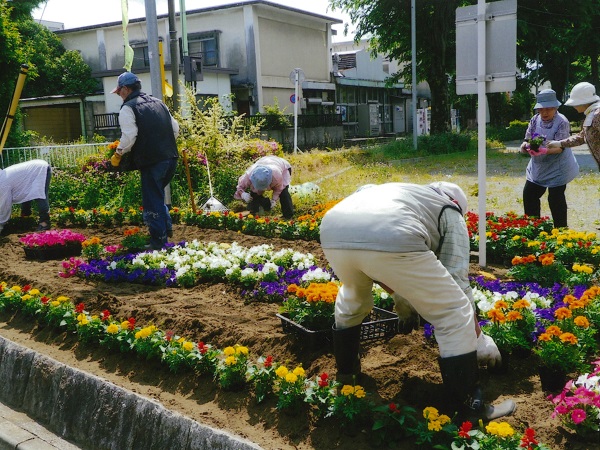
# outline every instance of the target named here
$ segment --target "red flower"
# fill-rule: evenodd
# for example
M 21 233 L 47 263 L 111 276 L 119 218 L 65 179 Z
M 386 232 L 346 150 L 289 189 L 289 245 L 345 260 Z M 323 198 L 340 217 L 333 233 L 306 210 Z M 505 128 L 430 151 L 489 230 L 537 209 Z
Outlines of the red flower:
M 531 445 L 536 445 L 539 443 L 538 442 L 535 438 L 535 431 L 531 428 L 527 428 L 525 431 L 523 436 L 521 440 L 520 447 L 524 448 L 531 449 Z
M 174 335 L 174 331 L 170 330 L 167 330 L 165 333 L 165 340 L 168 342 L 170 342 L 172 339 Z
M 46 296 L 43 296 L 41 299 L 42 304 L 44 304 L 44 305 L 48 303 L 50 299 Z
M 265 368 L 268 368 L 272 366 L 273 362 L 273 357 L 270 355 L 268 355 L 263 364 Z
M 470 439 L 469 431 L 472 429 L 472 423 L 468 421 L 465 421 L 461 426 L 458 432 L 459 437 Z
M 111 314 L 109 311 L 110 310 L 105 310 L 101 313 L 100 317 L 102 321 L 106 321 L 110 318 Z
M 324 373 L 320 375 L 318 379 L 318 383 L 319 387 L 327 387 L 329 383 L 328 382 L 328 377 L 329 377 L 327 373 Z
M 75 306 L 75 312 L 78 313 L 82 313 L 84 311 L 85 307 L 84 303 L 82 302 L 81 302 Z
M 31 285 L 30 286 L 29 284 L 24 286 L 23 285 L 22 292 L 26 293 L 27 292 L 31 289 Z
M 128 319 L 129 324 L 128 329 L 130 330 L 134 330 L 136 321 L 135 318 L 132 317 Z
M 394 413 L 398 411 L 396 404 L 392 402 L 393 403 L 390 403 L 388 407 L 389 407 L 389 411 Z

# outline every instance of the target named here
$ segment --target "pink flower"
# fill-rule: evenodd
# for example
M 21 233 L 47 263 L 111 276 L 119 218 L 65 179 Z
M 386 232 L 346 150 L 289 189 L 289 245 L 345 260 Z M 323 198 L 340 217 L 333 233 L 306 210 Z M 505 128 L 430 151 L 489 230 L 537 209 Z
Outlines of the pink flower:
M 582 409 L 576 409 L 571 412 L 571 419 L 573 420 L 574 424 L 579 424 L 585 420 L 587 416 L 585 411 Z

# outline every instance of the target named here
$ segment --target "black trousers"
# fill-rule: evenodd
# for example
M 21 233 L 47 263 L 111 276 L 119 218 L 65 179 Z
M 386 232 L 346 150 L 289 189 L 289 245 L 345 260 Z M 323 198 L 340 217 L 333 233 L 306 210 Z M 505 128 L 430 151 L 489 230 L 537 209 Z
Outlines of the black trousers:
M 541 204 L 540 199 L 547 189 L 548 189 L 548 202 L 555 227 L 567 227 L 567 205 L 565 195 L 566 185 L 557 186 L 552 188 L 547 188 L 529 181 L 526 181 L 523 191 L 523 199 L 524 211 L 526 215 L 531 216 L 540 217 L 541 213 Z
M 271 211 L 271 200 L 268 198 L 253 192 L 249 192 L 252 198 L 248 205 L 248 210 L 253 214 L 257 214 L 261 206 L 266 211 Z M 291 195 L 289 192 L 289 186 L 286 186 L 281 193 L 279 199 L 281 206 L 283 218 L 289 219 L 293 217 L 294 211 Z

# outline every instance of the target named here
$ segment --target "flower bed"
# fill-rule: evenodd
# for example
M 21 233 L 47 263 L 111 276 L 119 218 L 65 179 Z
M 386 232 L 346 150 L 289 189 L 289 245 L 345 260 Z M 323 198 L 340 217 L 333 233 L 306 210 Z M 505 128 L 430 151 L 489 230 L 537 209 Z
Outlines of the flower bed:
M 84 235 L 67 230 L 50 230 L 43 232 L 28 234 L 20 238 L 20 242 L 23 244 L 26 258 L 42 260 L 63 259 L 73 256 L 80 255 L 82 250 L 82 242 L 86 239 Z

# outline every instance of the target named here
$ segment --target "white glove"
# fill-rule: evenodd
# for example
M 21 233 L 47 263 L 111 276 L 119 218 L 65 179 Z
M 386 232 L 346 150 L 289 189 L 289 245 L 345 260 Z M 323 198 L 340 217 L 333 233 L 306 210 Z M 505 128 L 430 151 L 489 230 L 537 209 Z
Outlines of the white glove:
M 526 154 L 524 153 L 528 153 L 529 147 L 529 143 L 525 141 L 525 142 L 522 143 L 520 147 L 520 152 Z
M 392 297 L 394 301 L 394 309 L 399 318 L 400 322 L 404 322 L 408 321 L 417 316 L 417 312 L 409 302 L 403 297 L 397 293 L 393 293 Z
M 551 141 L 546 144 L 546 148 L 561 148 L 561 144 L 560 141 Z
M 276 200 L 272 200 L 270 201 L 271 209 L 272 209 L 276 206 L 277 202 Z
M 244 202 L 249 203 L 251 200 L 252 199 L 250 194 L 246 192 L 242 192 L 241 197 Z
M 493 367 L 498 366 L 502 363 L 502 359 L 499 351 L 493 339 L 481 332 L 477 340 L 477 359 L 479 364 L 483 365 L 487 365 L 487 367 Z

